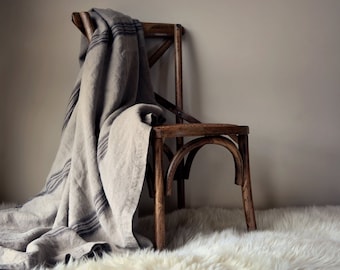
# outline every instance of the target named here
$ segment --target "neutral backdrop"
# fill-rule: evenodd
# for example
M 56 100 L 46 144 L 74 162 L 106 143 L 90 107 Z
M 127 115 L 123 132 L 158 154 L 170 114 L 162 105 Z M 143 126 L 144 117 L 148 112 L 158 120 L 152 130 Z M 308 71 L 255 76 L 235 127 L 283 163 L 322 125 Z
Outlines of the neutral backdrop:
M 78 72 L 78 54 L 80 33 L 71 22 L 71 13 L 96 7 L 116 9 L 142 21 L 180 23 L 187 29 L 184 41 L 184 69 L 185 109 L 203 121 L 250 125 L 250 158 L 254 201 L 257 208 L 265 208 L 298 205 L 340 204 L 340 106 L 340 1 L 334 0 L 213 0 L 209 1 L 197 0 L 172 1 L 154 0 L 135 1 L 129 0 L 92 1 L 82 0 L 2 0 L 1 4 L 0 29 L 1 42 L 0 65 L 0 201 L 11 201 L 24 202 L 39 192 L 42 188 L 58 147 L 66 104 Z M 187 206 L 213 205 L 232 207 L 241 207 L 240 188 L 233 184 L 234 173 L 230 155 L 218 147 L 206 147 L 199 154 L 194 164 L 190 179 L 187 183 Z M 143 195 L 142 202 L 147 204 L 151 201 Z

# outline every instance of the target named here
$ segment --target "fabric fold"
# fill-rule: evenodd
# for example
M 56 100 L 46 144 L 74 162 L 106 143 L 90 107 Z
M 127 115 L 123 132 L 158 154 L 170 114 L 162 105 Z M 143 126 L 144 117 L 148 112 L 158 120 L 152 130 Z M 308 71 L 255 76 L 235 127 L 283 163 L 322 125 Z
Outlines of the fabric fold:
M 19 207 L 0 211 L 0 269 L 28 269 L 38 265 L 52 265 L 58 262 L 106 251 L 120 252 L 126 249 L 135 249 L 140 247 L 134 234 L 132 221 L 137 208 L 144 180 L 152 121 L 162 118 L 162 111 L 156 104 L 151 83 L 142 28 L 139 21 L 109 9 L 94 9 L 89 12 L 97 27 L 90 43 L 84 37 L 81 42 L 80 61 L 80 73 L 71 94 L 65 117 L 60 145 L 43 190 L 31 200 Z M 142 243 L 152 245 L 142 237 Z

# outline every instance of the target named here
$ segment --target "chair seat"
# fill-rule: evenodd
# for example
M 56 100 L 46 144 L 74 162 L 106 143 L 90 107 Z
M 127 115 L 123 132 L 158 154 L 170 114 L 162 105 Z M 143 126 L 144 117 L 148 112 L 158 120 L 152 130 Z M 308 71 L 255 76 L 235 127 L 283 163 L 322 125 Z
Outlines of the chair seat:
M 184 123 L 182 124 L 176 124 L 157 126 L 153 127 L 154 136 L 157 138 L 169 138 L 191 136 L 208 136 L 229 135 L 245 135 L 249 134 L 249 126 L 243 126 L 228 124 L 203 123 L 192 123 L 188 124 Z

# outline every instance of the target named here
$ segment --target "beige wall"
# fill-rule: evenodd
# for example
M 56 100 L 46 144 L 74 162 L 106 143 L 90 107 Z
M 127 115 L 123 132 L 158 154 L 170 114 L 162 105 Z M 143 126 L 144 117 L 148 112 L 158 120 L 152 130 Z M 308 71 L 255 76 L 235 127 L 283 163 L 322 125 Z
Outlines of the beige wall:
M 0 139 L 0 201 L 25 201 L 41 190 L 59 142 L 60 129 L 67 101 L 78 71 L 77 57 L 80 35 L 70 21 L 72 11 L 87 10 L 93 6 L 113 8 L 145 21 L 156 21 L 182 23 L 187 29 L 184 45 L 184 74 L 186 109 L 203 121 L 247 124 L 251 127 L 250 148 L 254 199 L 257 207 L 272 207 L 292 205 L 340 204 L 340 109 L 338 105 L 340 98 L 340 1 L 324 0 L 241 1 L 223 0 L 204 1 L 200 0 L 171 1 L 149 0 L 139 1 L 119 0 L 113 1 L 53 0 L 29 1 L 7 0 L 1 1 L 0 32 L 1 36 L 0 65 L 0 122 L 1 126 Z M 216 147 L 204 148 L 194 164 L 191 180 L 188 184 L 187 202 L 191 206 L 206 204 L 231 206 L 241 206 L 239 188 L 233 185 L 233 167 L 223 162 L 231 157 Z

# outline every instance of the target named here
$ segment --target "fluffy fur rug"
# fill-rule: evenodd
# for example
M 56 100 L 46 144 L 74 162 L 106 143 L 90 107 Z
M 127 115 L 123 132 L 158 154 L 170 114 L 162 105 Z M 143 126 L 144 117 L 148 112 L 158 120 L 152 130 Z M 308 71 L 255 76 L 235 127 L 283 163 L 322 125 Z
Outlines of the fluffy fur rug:
M 248 233 L 245 229 L 243 212 L 239 210 L 209 208 L 180 210 L 167 215 L 167 226 L 168 250 L 160 252 L 149 250 L 141 250 L 119 255 L 104 255 L 101 259 L 78 262 L 72 262 L 67 265 L 59 265 L 54 268 L 58 270 L 85 269 L 171 269 L 182 270 L 211 269 L 255 269 L 261 270 L 312 269 L 340 269 L 340 206 L 327 206 L 323 207 L 289 208 L 257 211 L 258 231 Z M 140 220 L 140 228 L 148 228 L 143 232 L 151 237 L 153 233 L 153 220 L 151 216 Z

